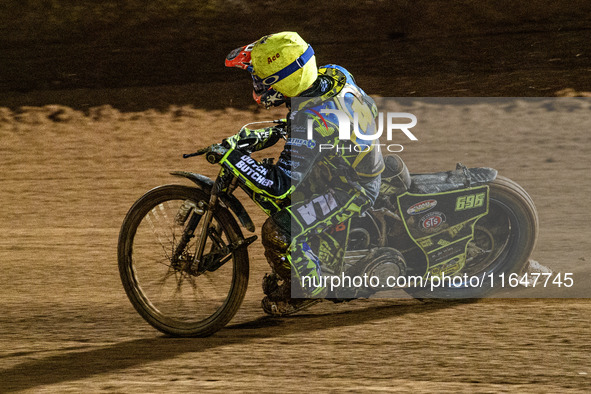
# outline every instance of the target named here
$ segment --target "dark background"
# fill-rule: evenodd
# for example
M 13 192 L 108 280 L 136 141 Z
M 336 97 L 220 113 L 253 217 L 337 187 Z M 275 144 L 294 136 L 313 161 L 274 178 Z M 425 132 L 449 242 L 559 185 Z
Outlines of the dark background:
M 286 30 L 295 30 L 316 49 L 318 64 L 337 63 L 349 69 L 367 93 L 385 96 L 546 96 L 565 95 L 564 89 L 591 91 L 591 2 L 584 0 L 539 0 L 517 2 L 513 0 L 416 0 L 339 2 L 335 1 L 310 1 L 288 2 L 269 1 L 105 0 L 3 0 L 0 5 L 0 105 L 16 109 L 21 106 L 60 104 L 83 110 L 108 103 L 121 111 L 135 111 L 149 108 L 166 109 L 171 105 L 192 105 L 198 108 L 246 107 L 252 104 L 248 76 L 240 70 L 223 68 L 224 57 L 230 50 L 253 41 L 266 34 Z
M 241 70 L 223 68 L 225 54 L 270 32 L 296 30 L 315 47 L 319 64 L 337 62 L 350 70 L 369 94 L 389 96 L 551 96 L 591 92 L 591 0 L 366 1 L 344 6 L 334 1 L 279 2 L 148 0 L 137 1 L 1 0 L 0 5 L 0 349 L 0 392 L 23 390 L 39 392 L 221 392 L 298 391 L 517 392 L 588 392 L 591 383 L 590 354 L 591 304 L 588 299 L 486 300 L 465 303 L 369 299 L 338 304 L 322 303 L 289 318 L 267 319 L 260 307 L 262 278 L 269 270 L 260 240 L 250 246 L 250 281 L 245 301 L 230 324 L 209 339 L 175 339 L 162 336 L 137 315 L 120 284 L 116 252 L 120 225 L 130 206 L 146 191 L 160 184 L 184 182 L 169 175 L 170 170 L 187 170 L 214 177 L 219 169 L 200 158 L 184 161 L 180 155 L 222 140 L 245 123 L 285 117 L 285 108 L 254 112 L 248 76 Z M 452 170 L 458 161 L 470 166 L 492 167 L 524 187 L 535 202 L 540 218 L 540 235 L 532 258 L 560 273 L 573 272 L 577 285 L 589 290 L 589 225 L 591 149 L 589 142 L 589 100 L 506 100 L 507 105 L 492 106 L 479 99 L 466 107 L 417 101 L 417 143 L 407 142 L 401 155 L 413 173 Z M 243 200 L 259 231 L 266 215 L 248 199 Z M 277 158 L 281 143 L 259 154 Z

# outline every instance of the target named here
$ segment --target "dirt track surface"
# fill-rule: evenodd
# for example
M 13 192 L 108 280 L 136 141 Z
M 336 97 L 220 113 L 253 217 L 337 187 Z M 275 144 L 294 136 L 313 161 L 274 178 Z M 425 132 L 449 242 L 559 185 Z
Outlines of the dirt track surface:
M 591 91 L 589 2 L 583 0 L 514 2 L 453 2 L 425 1 L 364 2 L 358 9 L 290 4 L 278 10 L 266 2 L 230 2 L 240 11 L 209 16 L 176 11 L 155 21 L 138 18 L 131 6 L 120 10 L 119 19 L 89 28 L 65 19 L 55 30 L 46 30 L 71 7 L 29 11 L 13 0 L 14 10 L 0 14 L 2 37 L 0 41 L 0 265 L 0 391 L 61 392 L 196 392 L 204 390 L 305 391 L 324 389 L 359 391 L 550 392 L 589 392 L 591 385 L 591 306 L 587 289 L 573 295 L 587 299 L 488 300 L 477 302 L 421 302 L 410 299 L 358 301 L 342 304 L 323 303 L 302 314 L 282 319 L 265 318 L 260 308 L 262 275 L 268 270 L 259 241 L 250 247 L 251 277 L 245 304 L 227 327 L 208 339 L 175 339 L 164 337 L 143 321 L 128 302 L 119 279 L 116 252 L 119 226 L 131 204 L 151 187 L 180 181 L 168 175 L 169 170 L 190 170 L 214 177 L 217 170 L 202 159 L 182 160 L 180 156 L 234 133 L 247 121 L 282 118 L 283 110 L 268 112 L 252 110 L 247 76 L 221 67 L 226 52 L 270 32 L 295 29 L 314 45 L 320 64 L 335 62 L 349 68 L 367 93 L 385 96 L 534 96 L 583 95 Z M 483 104 L 447 116 L 443 108 L 424 106 L 416 131 L 420 143 L 406 145 L 402 156 L 413 173 L 453 169 L 458 160 L 469 166 L 490 166 L 522 185 L 531 194 L 540 214 L 540 235 L 533 259 L 560 272 L 575 272 L 575 280 L 589 284 L 589 223 L 591 148 L 588 104 L 578 104 L 576 112 L 547 103 L 550 122 L 538 121 L 537 113 L 517 102 L 500 111 Z M 259 230 L 264 218 L 253 204 L 244 202 Z M 77 15 L 96 22 L 95 14 Z M 264 154 L 277 157 L 279 147 Z
M 281 319 L 266 318 L 260 309 L 261 279 L 267 268 L 259 242 L 250 247 L 251 279 L 245 303 L 228 327 L 206 339 L 174 339 L 163 337 L 136 314 L 125 295 L 117 273 L 116 248 L 119 225 L 132 202 L 152 186 L 178 182 L 167 171 L 191 170 L 213 176 L 217 170 L 202 159 L 182 160 L 180 154 L 217 141 L 247 121 L 277 118 L 283 111 L 254 113 L 230 109 L 217 111 L 176 108 L 164 113 L 153 111 L 123 113 L 107 107 L 93 109 L 88 117 L 66 107 L 29 108 L 18 113 L 3 110 L 0 130 L 2 167 L 0 260 L 4 268 L 0 290 L 0 391 L 23 390 L 56 392 L 71 391 L 177 392 L 207 389 L 255 391 L 263 387 L 302 391 L 313 389 L 388 390 L 489 392 L 494 391 L 547 392 L 586 391 L 590 386 L 589 346 L 591 305 L 588 300 L 492 300 L 477 302 L 422 303 L 411 299 L 359 301 L 338 305 L 323 303 L 299 315 Z M 403 156 L 414 173 L 450 169 L 460 160 L 469 165 L 489 165 L 526 187 L 539 208 L 541 232 L 533 258 L 560 271 L 576 269 L 577 275 L 588 273 L 589 246 L 584 229 L 589 217 L 572 215 L 572 207 L 589 200 L 589 143 L 581 129 L 568 128 L 558 135 L 553 126 L 536 123 L 540 106 L 514 102 L 514 107 L 533 111 L 499 110 L 484 104 L 463 110 L 424 104 L 417 107 L 423 127 L 417 126 L 418 144 L 408 143 Z M 588 113 L 590 104 L 579 101 L 574 111 L 555 117 L 556 123 Z M 244 202 L 259 230 L 264 218 L 251 202 Z M 509 125 L 525 115 L 527 128 L 515 133 Z M 265 153 L 276 157 L 279 147 Z M 554 185 L 550 193 L 548 178 Z

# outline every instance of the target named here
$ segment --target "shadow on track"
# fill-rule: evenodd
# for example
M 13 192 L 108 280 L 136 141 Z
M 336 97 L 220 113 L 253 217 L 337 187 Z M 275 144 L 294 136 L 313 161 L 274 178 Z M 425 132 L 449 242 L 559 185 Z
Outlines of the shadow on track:
M 235 344 L 247 343 L 253 340 L 283 336 L 299 332 L 316 331 L 338 327 L 362 325 L 372 321 L 411 313 L 416 314 L 429 313 L 474 301 L 468 300 L 437 302 L 421 304 L 386 305 L 372 306 L 363 309 L 318 315 L 297 315 L 286 318 L 276 318 L 264 317 L 248 322 L 230 326 L 211 337 L 205 338 L 177 338 L 161 337 L 128 341 L 96 349 L 52 356 L 39 360 L 25 362 L 0 372 L 0 389 L 4 392 L 31 389 L 39 386 L 77 380 L 121 370 L 148 363 L 171 359 L 184 353 L 198 353 L 208 349 Z

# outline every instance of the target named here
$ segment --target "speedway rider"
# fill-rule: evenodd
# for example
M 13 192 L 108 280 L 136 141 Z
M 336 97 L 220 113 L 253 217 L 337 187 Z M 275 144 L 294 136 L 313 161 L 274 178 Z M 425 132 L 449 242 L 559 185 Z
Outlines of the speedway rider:
M 336 64 L 317 68 L 313 49 L 296 32 L 283 32 L 265 36 L 255 42 L 232 51 L 226 58 L 226 66 L 242 68 L 250 72 L 254 87 L 253 98 L 268 109 L 285 103 L 290 111 L 284 125 L 255 130 L 244 128 L 237 134 L 224 140 L 223 145 L 236 149 L 227 158 L 226 163 L 259 188 L 261 193 L 281 199 L 291 196 L 291 204 L 267 219 L 262 228 L 262 242 L 265 248 L 265 255 L 274 273 L 265 277 L 263 287 L 266 295 L 261 304 L 265 312 L 274 315 L 289 314 L 307 307 L 326 294 L 326 288 L 322 286 L 304 288 L 298 279 L 304 276 L 317 278 L 321 273 L 321 265 L 307 242 L 310 237 L 362 213 L 373 204 L 378 194 L 384 163 L 381 153 L 370 142 L 360 139 L 359 135 L 373 135 L 377 110 L 374 101 L 360 89 L 349 72 Z M 243 155 L 274 145 L 284 134 L 288 137 L 276 165 L 257 162 L 250 158 L 246 164 Z M 338 118 L 325 109 L 345 111 L 353 122 L 353 113 L 357 113 L 358 133 L 351 132 L 350 140 L 339 139 Z M 344 251 L 343 245 L 334 245 L 333 255 L 342 258 Z M 312 119 L 313 139 L 308 138 L 308 119 Z M 306 299 L 291 297 L 292 292 L 299 297 L 315 297 Z M 321 150 L 321 146 L 334 148 Z

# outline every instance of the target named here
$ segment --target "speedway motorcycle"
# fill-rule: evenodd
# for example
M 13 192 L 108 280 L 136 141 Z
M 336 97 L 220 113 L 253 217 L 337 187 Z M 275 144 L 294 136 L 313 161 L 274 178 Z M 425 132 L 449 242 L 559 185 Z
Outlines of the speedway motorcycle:
M 479 298 L 494 290 L 491 282 L 497 274 L 519 273 L 529 258 L 537 239 L 538 219 L 533 201 L 522 187 L 490 168 L 468 168 L 458 163 L 455 170 L 425 174 L 410 174 L 400 156 L 385 156 L 386 165 L 379 196 L 373 207 L 360 216 L 350 219 L 350 223 L 327 229 L 314 240 L 313 247 L 321 250 L 324 236 L 347 243 L 344 258 L 336 259 L 324 253 L 323 270 L 334 275 L 389 277 L 439 278 L 443 275 L 481 279 L 478 284 L 457 282 L 435 288 L 405 281 L 400 287 L 415 298 Z M 177 171 L 170 174 L 192 181 L 192 186 L 171 184 L 157 187 L 147 192 L 131 207 L 122 224 L 118 244 L 118 263 L 122 283 L 133 306 L 146 321 L 161 332 L 174 336 L 209 336 L 225 326 L 237 312 L 246 293 L 249 276 L 248 246 L 258 239 L 256 235 L 245 237 L 242 231 L 255 232 L 255 226 L 249 214 L 233 193 L 240 187 L 268 216 L 290 204 L 289 198 L 277 201 L 259 193 L 252 183 L 224 165 L 224 159 L 231 150 L 221 144 L 215 144 L 183 157 L 204 155 L 210 164 L 220 164 L 220 171 L 215 180 L 194 172 Z M 374 296 L 383 288 L 360 287 L 337 289 L 327 296 L 337 300 Z M 263 159 L 263 165 L 272 162 Z

